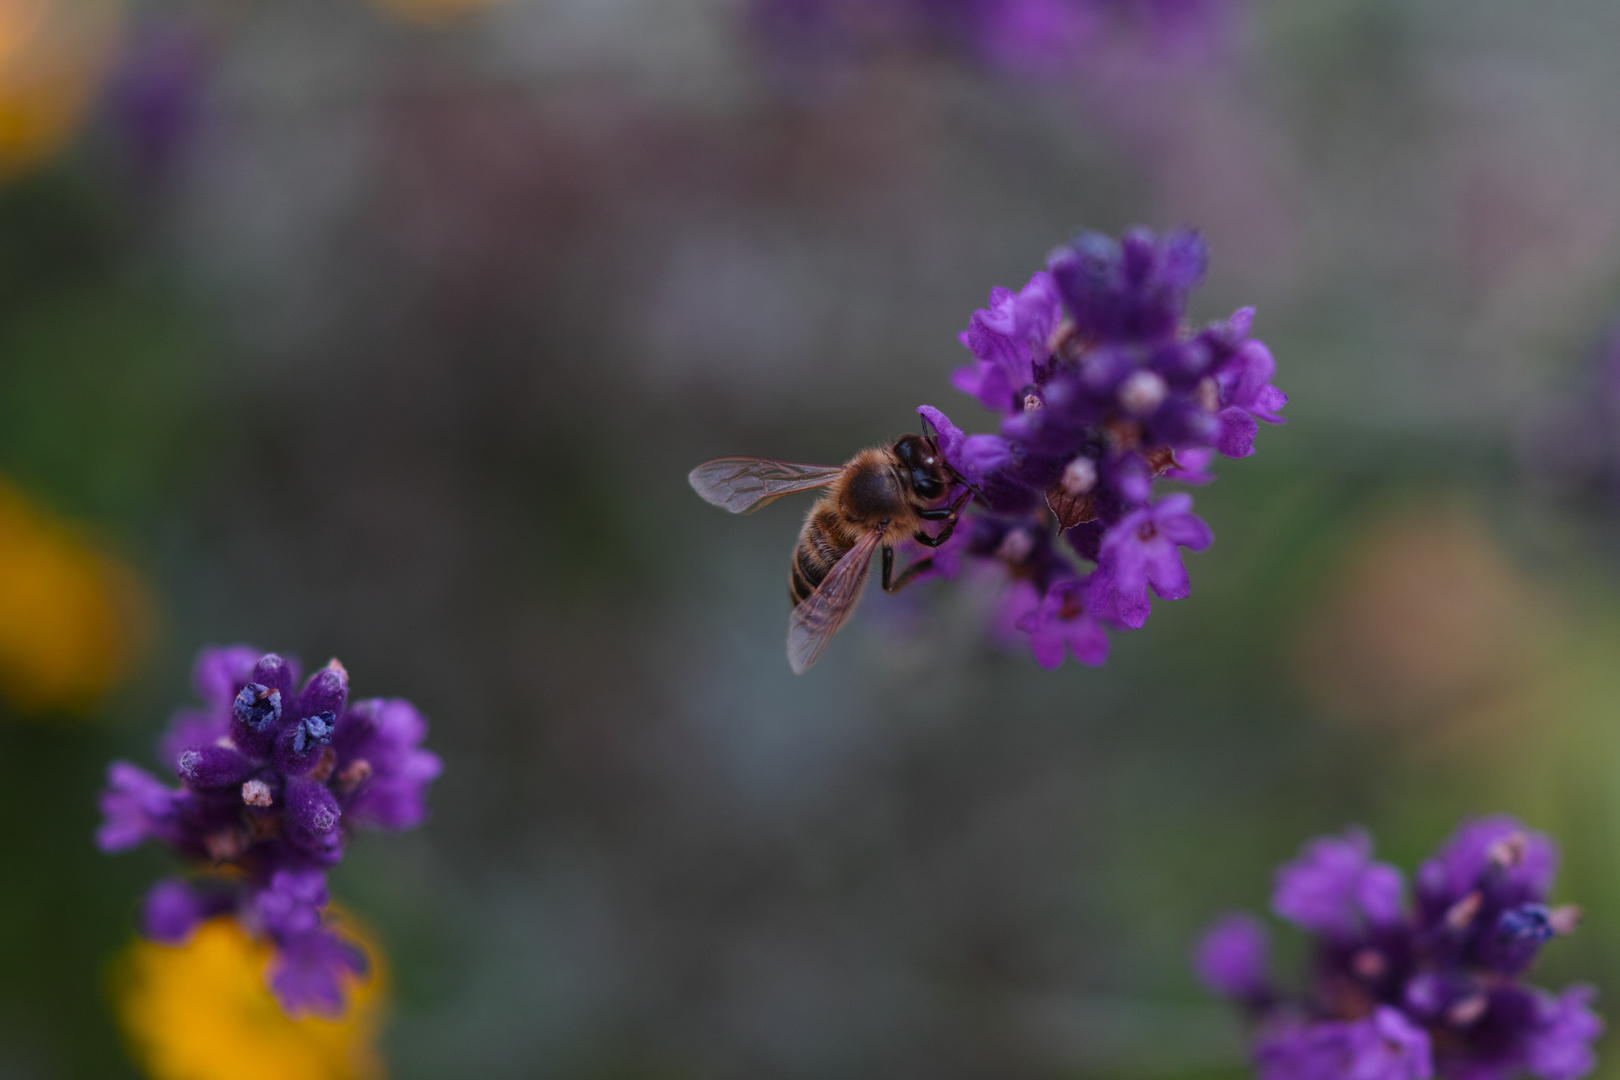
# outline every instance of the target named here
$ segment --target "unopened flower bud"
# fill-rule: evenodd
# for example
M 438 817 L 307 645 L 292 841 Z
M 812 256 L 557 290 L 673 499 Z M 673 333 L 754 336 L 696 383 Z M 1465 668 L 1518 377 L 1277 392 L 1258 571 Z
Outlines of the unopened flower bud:
M 1452 930 L 1459 931 L 1467 929 L 1479 912 L 1483 902 L 1482 894 L 1476 890 L 1468 894 L 1451 906 L 1445 914 L 1444 919 L 1446 925 Z
M 1520 830 L 1510 834 L 1492 843 L 1487 852 L 1487 858 L 1492 865 L 1501 869 L 1510 869 L 1518 865 L 1523 859 L 1528 847 L 1528 837 Z
M 231 732 L 233 741 L 245 752 L 256 758 L 268 757 L 280 728 L 283 700 L 281 691 L 256 682 L 250 682 L 243 687 L 232 703 Z
M 344 795 L 352 794 L 373 775 L 373 769 L 369 761 L 363 758 L 359 758 L 349 763 L 337 774 L 337 787 L 339 792 Z
M 190 788 L 201 789 L 230 787 L 242 783 L 258 769 L 255 763 L 234 749 L 213 745 L 190 748 L 180 754 L 177 763 L 177 774 Z
M 240 857 L 247 849 L 250 843 L 249 837 L 241 831 L 234 829 L 224 829 L 204 836 L 203 845 L 209 856 L 216 863 L 230 862 Z
M 1371 981 L 1381 978 L 1388 971 L 1388 963 L 1383 953 L 1374 948 L 1369 947 L 1358 950 L 1350 958 L 1351 969 L 1360 978 Z
M 1118 396 L 1121 406 L 1129 413 L 1136 416 L 1146 416 L 1156 411 L 1165 398 L 1168 391 L 1167 383 L 1156 373 L 1145 369 L 1133 372 L 1119 385 Z
M 1011 564 L 1019 564 L 1029 557 L 1034 547 L 1034 540 L 1026 530 L 1021 528 L 1009 529 L 995 552 L 996 557 Z
M 1580 907 L 1570 904 L 1551 909 L 1549 916 L 1549 924 L 1556 935 L 1565 936 L 1573 933 L 1577 927 L 1582 916 L 1582 911 Z
M 308 715 L 320 713 L 340 714 L 346 704 L 349 680 L 346 670 L 340 662 L 333 658 L 326 666 L 312 676 L 299 695 L 297 712 L 293 715 Z
M 331 742 L 335 727 L 335 717 L 330 711 L 305 717 L 285 729 L 278 740 L 275 753 L 276 763 L 288 776 L 300 776 L 310 773 L 318 764 L 327 745 Z
M 1457 1001 L 1446 1010 L 1446 1021 L 1453 1027 L 1468 1027 L 1481 1018 L 1489 1007 L 1489 999 L 1484 993 L 1474 993 Z
M 323 784 L 307 779 L 289 781 L 285 797 L 288 817 L 291 821 L 312 836 L 324 836 L 335 830 L 341 817 L 341 810 L 332 794 Z
M 1065 467 L 1061 479 L 1062 488 L 1070 495 L 1077 498 L 1089 492 L 1096 486 L 1098 475 L 1096 464 L 1089 456 L 1081 455 L 1073 460 Z

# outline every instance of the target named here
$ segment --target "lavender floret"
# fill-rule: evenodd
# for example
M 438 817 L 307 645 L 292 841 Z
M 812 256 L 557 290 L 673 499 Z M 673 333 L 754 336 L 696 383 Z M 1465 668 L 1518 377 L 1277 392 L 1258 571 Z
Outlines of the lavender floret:
M 1014 617 L 1003 621 L 1025 633 L 1039 663 L 1054 668 L 1068 654 L 1085 664 L 1101 664 L 1108 653 L 1107 630 L 1140 629 L 1151 614 L 1152 597 L 1170 601 L 1190 595 L 1190 582 L 1180 550 L 1205 550 L 1214 538 L 1185 493 L 1159 494 L 1160 480 L 1201 485 L 1213 477 L 1205 470 L 1216 453 L 1235 458 L 1251 455 L 1259 422 L 1279 424 L 1286 395 L 1271 383 L 1276 363 L 1264 344 L 1250 338 L 1253 308 L 1200 329 L 1185 323 L 1187 297 L 1201 280 L 1208 262 L 1204 240 L 1190 229 L 1157 234 L 1138 227 L 1118 240 L 1088 232 L 1056 251 L 1019 292 L 997 288 L 959 337 L 973 359 L 952 375 L 953 384 L 999 416 L 999 433 L 967 434 L 935 406 L 918 408 L 948 462 L 977 493 L 975 516 L 999 521 L 1001 534 L 1016 527 L 1049 534 L 1054 523 L 1069 553 L 1095 565 L 1089 570 L 1055 554 L 1035 575 L 997 553 L 970 546 L 963 554 L 1006 565 Z
M 1414 902 L 1406 904 L 1400 871 L 1373 860 L 1371 839 L 1361 830 L 1313 841 L 1277 874 L 1272 910 L 1313 935 L 1310 966 L 1301 991 L 1285 994 L 1267 976 L 1264 929 L 1251 916 L 1226 916 L 1211 927 L 1196 949 L 1193 966 L 1208 987 L 1242 1006 L 1254 1025 L 1253 1058 L 1259 1080 L 1506 1080 L 1526 1074 L 1545 1080 L 1578 1080 L 1596 1067 L 1592 1046 L 1604 1026 L 1589 1007 L 1591 987 L 1575 986 L 1556 996 L 1520 980 L 1544 944 L 1575 929 L 1576 909 L 1546 906 L 1558 855 L 1550 840 L 1503 816 L 1467 822 L 1417 874 Z
M 113 762 L 101 803 L 104 820 L 95 837 L 102 851 L 120 851 L 154 838 L 200 865 L 194 880 L 165 880 L 151 890 L 143 907 L 143 931 L 153 940 L 178 945 L 202 919 L 229 913 L 273 944 L 276 954 L 267 976 L 270 987 L 289 1014 L 335 1015 L 343 1011 L 345 976 L 364 972 L 364 953 L 333 930 L 324 870 L 340 861 L 347 832 L 360 825 L 400 830 L 418 824 L 426 815 L 425 790 L 442 768 L 437 756 L 421 747 L 427 724 L 410 704 L 397 700 L 348 701 L 348 673 L 334 660 L 297 691 L 297 666 L 277 655 L 234 647 L 203 650 L 193 674 L 204 709 L 180 713 L 161 747 L 183 785 L 174 790 L 129 762 Z

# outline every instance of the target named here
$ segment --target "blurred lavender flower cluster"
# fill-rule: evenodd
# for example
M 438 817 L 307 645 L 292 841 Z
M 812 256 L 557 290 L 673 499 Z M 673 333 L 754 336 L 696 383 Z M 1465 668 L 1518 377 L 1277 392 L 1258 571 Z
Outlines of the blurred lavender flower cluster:
M 268 973 L 270 987 L 288 1013 L 338 1014 L 344 1009 L 344 976 L 364 972 L 364 953 L 336 932 L 329 914 L 325 870 L 341 860 L 346 832 L 360 826 L 401 831 L 424 819 L 426 788 L 442 768 L 438 756 L 421 748 L 427 723 L 410 703 L 395 698 L 349 702 L 348 673 L 335 659 L 299 687 L 297 663 L 242 646 L 204 649 L 193 674 L 204 709 L 178 713 L 159 750 L 183 784 L 175 790 L 130 762 L 113 762 L 100 803 L 104 819 L 95 839 L 103 852 L 125 851 L 151 838 L 213 870 L 193 880 L 167 879 L 151 889 L 144 906 L 144 932 L 155 941 L 179 944 L 202 919 L 229 913 L 274 944 L 277 956 Z
M 1549 397 L 1529 412 L 1518 432 L 1519 457 L 1526 471 L 1540 484 L 1563 495 L 1587 498 L 1599 506 L 1620 504 L 1620 324 L 1611 327 L 1580 372 L 1573 390 Z
M 1557 850 L 1551 841 L 1504 816 L 1466 822 L 1416 874 L 1414 904 L 1405 904 L 1403 877 L 1395 867 L 1372 860 L 1371 840 L 1359 830 L 1315 840 L 1276 874 L 1272 911 L 1314 936 L 1306 987 L 1296 995 L 1283 993 L 1268 979 L 1266 932 L 1255 919 L 1242 914 L 1224 917 L 1203 937 L 1194 961 L 1204 983 L 1244 1007 L 1256 1025 L 1252 1049 L 1260 1080 L 1425 1080 L 1437 1074 L 1447 1080 L 1507 1080 L 1527 1073 L 1543 1080 L 1578 1080 L 1596 1065 L 1591 1046 L 1604 1025 L 1588 1006 L 1593 990 L 1580 984 L 1555 995 L 1521 981 L 1543 944 L 1574 929 L 1579 911 L 1545 904 L 1556 872 Z
M 1259 421 L 1278 424 L 1286 396 L 1270 383 L 1276 366 L 1267 346 L 1249 337 L 1253 308 L 1196 331 L 1183 325 L 1187 296 L 1206 271 L 1206 247 L 1199 234 L 1182 230 L 1161 235 L 1135 228 L 1118 240 L 1088 232 L 1055 252 L 1019 293 L 997 288 L 960 337 L 975 359 L 952 376 L 955 385 L 1001 416 L 1000 433 L 967 435 L 936 407 L 920 407 L 949 463 L 977 489 L 988 512 L 973 516 L 935 558 L 940 573 L 951 577 L 964 556 L 1003 566 L 1009 578 L 996 622 L 1003 631 L 1028 633 L 1036 659 L 1047 668 L 1059 667 L 1067 651 L 1086 664 L 1102 664 L 1110 646 L 1105 628 L 1140 629 L 1150 614 L 1149 588 L 1161 599 L 1185 598 L 1191 587 L 1178 549 L 1204 550 L 1213 538 L 1185 492 L 1155 497 L 1156 480 L 1207 483 L 1214 452 L 1238 458 L 1252 454 Z M 1056 518 L 1065 545 L 1096 568 L 1083 575 L 1052 541 L 1048 513 Z
M 1223 32 L 1230 15 L 1231 0 L 753 0 L 752 21 L 769 51 L 802 62 L 837 61 L 873 48 L 935 46 L 962 53 L 1013 74 L 1048 78 L 1081 70 L 1103 49 L 1129 42 L 1145 51 L 1180 54 L 1207 49 Z

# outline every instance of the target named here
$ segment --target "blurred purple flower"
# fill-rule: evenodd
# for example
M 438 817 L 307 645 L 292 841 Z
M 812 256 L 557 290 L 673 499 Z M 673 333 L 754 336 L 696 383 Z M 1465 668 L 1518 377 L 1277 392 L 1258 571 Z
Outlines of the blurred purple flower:
M 1428 1080 L 1433 1074 L 1433 1056 L 1429 1037 L 1425 1031 L 1412 1025 L 1398 1010 L 1380 1006 L 1367 1017 L 1353 1021 L 1285 1024 L 1263 1032 L 1254 1051 L 1258 1076 L 1263 1080 Z
M 1245 916 L 1225 916 L 1204 936 L 1194 963 L 1207 986 L 1242 1005 L 1256 1023 L 1253 1057 L 1260 1080 L 1421 1080 L 1435 1074 L 1447 1080 L 1511 1080 L 1527 1073 L 1543 1080 L 1579 1080 L 1595 1067 L 1592 1045 L 1604 1026 L 1589 1007 L 1592 989 L 1576 985 L 1557 997 L 1518 980 L 1547 940 L 1574 930 L 1574 909 L 1543 906 L 1557 860 L 1551 841 L 1502 816 L 1468 823 L 1418 872 L 1415 904 L 1404 904 L 1399 871 L 1371 859 L 1371 840 L 1360 829 L 1315 840 L 1278 872 L 1272 908 L 1313 935 L 1310 969 L 1299 996 L 1276 996 L 1264 979 L 1264 931 Z
M 184 150 L 198 126 L 203 89 L 212 57 L 211 37 L 199 22 L 172 19 L 141 26 L 133 32 L 106 89 L 106 110 L 114 128 L 128 146 L 137 173 L 154 177 L 167 171 Z
M 127 762 L 115 761 L 108 768 L 108 787 L 102 792 L 99 802 L 104 821 L 96 832 L 96 842 L 101 851 L 110 853 L 135 847 L 149 839 L 164 839 L 174 824 L 182 793 L 166 786 L 139 767 Z
M 1352 829 L 1342 836 L 1318 838 L 1309 843 L 1299 857 L 1278 870 L 1272 900 L 1272 911 L 1304 929 L 1328 936 L 1353 936 L 1364 926 L 1385 926 L 1399 921 L 1403 903 L 1403 879 L 1397 868 L 1371 860 L 1372 840 L 1364 830 Z
M 177 944 L 203 918 L 230 912 L 276 948 L 268 982 L 287 1012 L 332 1015 L 343 1009 L 343 975 L 364 970 L 363 953 L 337 936 L 328 923 L 325 869 L 340 860 L 346 831 L 358 825 L 400 830 L 423 821 L 427 787 L 442 768 L 436 755 L 421 748 L 427 723 L 409 703 L 394 698 L 348 702 L 348 673 L 334 660 L 299 687 L 296 665 L 274 654 L 233 647 L 204 650 L 195 667 L 195 685 L 207 708 L 180 713 L 162 748 L 183 785 L 173 790 L 130 763 L 114 762 L 100 803 L 105 818 L 96 839 L 103 851 L 119 851 L 156 838 L 207 868 L 234 867 L 230 876 L 202 875 L 197 882 L 164 881 L 150 892 L 143 913 L 144 930 L 152 939 Z
M 1015 77 L 1046 79 L 1092 73 L 1115 54 L 1137 56 L 1152 65 L 1168 66 L 1217 51 L 1229 35 L 1236 0 L 752 0 L 749 18 L 756 35 L 779 67 L 798 70 L 834 67 L 884 49 L 945 49 Z

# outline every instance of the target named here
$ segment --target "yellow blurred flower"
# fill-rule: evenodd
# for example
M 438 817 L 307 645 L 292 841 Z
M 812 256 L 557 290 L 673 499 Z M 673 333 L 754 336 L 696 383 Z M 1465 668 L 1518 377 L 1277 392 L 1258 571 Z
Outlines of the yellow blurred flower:
M 22 711 L 82 708 L 91 704 L 125 674 L 146 633 L 149 606 L 144 589 L 130 568 L 84 542 L 67 526 L 29 503 L 21 493 L 0 477 L 0 694 Z
M 481 9 L 493 6 L 503 0 L 371 0 L 373 6 L 388 14 L 421 24 L 441 24 Z
M 234 919 L 221 917 L 201 924 L 188 944 L 174 948 L 140 940 L 124 955 L 115 989 L 119 1019 L 137 1061 L 154 1080 L 373 1080 L 384 1075 L 374 1044 L 383 1003 L 381 957 L 370 941 L 357 936 L 371 964 L 371 975 L 352 984 L 347 1015 L 337 1020 L 287 1017 L 265 985 L 265 971 L 271 947 L 247 936 Z
M 113 64 L 121 33 L 123 8 L 120 0 L 0 0 L 0 180 L 15 175 L 52 158 L 80 129 Z

